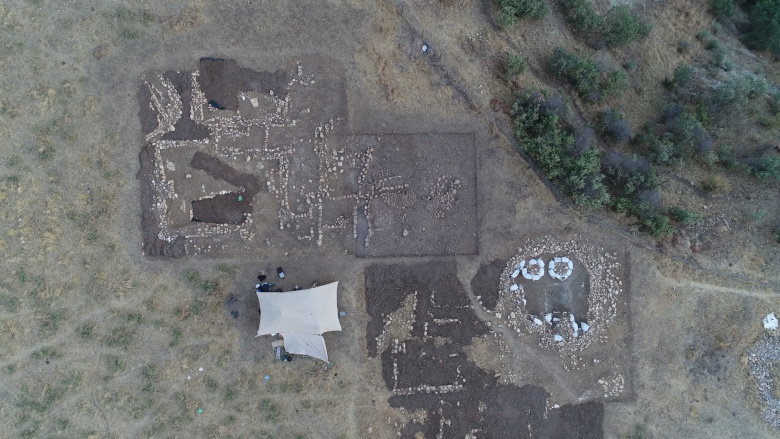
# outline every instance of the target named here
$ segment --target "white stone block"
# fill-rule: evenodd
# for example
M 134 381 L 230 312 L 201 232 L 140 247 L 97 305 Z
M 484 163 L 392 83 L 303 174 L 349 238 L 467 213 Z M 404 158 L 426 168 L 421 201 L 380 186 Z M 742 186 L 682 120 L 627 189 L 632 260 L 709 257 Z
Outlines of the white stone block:
M 774 312 L 765 316 L 763 320 L 763 325 L 765 329 L 770 330 L 776 330 L 778 327 L 778 320 Z

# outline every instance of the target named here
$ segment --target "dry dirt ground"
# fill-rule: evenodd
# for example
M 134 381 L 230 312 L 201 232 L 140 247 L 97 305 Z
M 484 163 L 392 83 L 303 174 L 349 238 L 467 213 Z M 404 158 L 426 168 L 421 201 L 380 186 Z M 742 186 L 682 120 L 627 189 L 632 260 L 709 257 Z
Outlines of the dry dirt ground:
M 0 429 L 6 437 L 118 438 L 135 437 L 387 438 L 392 437 L 771 437 L 779 435 L 762 420 L 762 399 L 748 370 L 747 352 L 764 333 L 760 318 L 780 308 L 780 251 L 763 237 L 780 216 L 777 184 L 730 176 L 730 191 L 713 197 L 691 189 L 705 171 L 693 168 L 669 177 L 664 195 L 704 215 L 705 223 L 661 247 L 633 229 L 625 218 L 577 209 L 557 197 L 512 147 L 506 118 L 490 110 L 490 99 L 510 96 L 497 65 L 508 49 L 529 60 L 523 86 L 561 87 L 543 74 L 542 59 L 557 45 L 584 51 L 555 8 L 545 20 L 498 32 L 489 1 L 335 1 L 111 2 L 22 0 L 0 4 L 0 89 L 0 203 L 0 271 Z M 522 245 L 541 239 L 594 243 L 619 259 L 620 294 L 601 311 L 613 317 L 608 325 L 595 325 L 587 346 L 565 326 L 536 333 L 531 319 L 515 330 L 522 308 L 498 316 L 494 307 L 503 300 L 520 307 L 506 280 Z M 270 337 L 254 337 L 258 321 L 254 277 L 282 265 L 288 277 L 276 284 L 286 290 L 339 280 L 344 332 L 326 335 L 331 364 L 297 356 L 290 364 L 274 361 Z M 602 53 L 620 63 L 636 58 L 635 88 L 619 102 L 634 121 L 652 117 L 661 79 L 684 57 L 673 47 L 712 21 L 699 2 L 675 1 L 634 5 L 654 27 L 648 39 L 625 50 Z M 528 305 L 535 315 L 558 307 L 574 316 L 583 339 L 582 322 L 595 320 L 584 304 L 599 272 L 582 277 L 585 261 L 575 260 L 577 274 L 558 296 L 555 282 L 538 285 L 519 277 L 518 284 L 546 298 Z M 778 79 L 776 64 L 739 48 L 739 41 L 724 33 L 736 63 Z M 583 349 L 571 352 L 549 343 L 554 334 Z M 203 94 L 193 93 L 192 73 L 198 71 Z M 571 98 L 584 115 L 597 111 Z

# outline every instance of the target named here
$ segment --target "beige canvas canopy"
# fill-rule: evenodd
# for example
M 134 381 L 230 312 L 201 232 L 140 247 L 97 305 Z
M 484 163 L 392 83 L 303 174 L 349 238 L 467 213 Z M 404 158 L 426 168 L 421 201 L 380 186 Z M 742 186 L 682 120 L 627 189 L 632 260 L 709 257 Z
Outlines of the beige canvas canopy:
M 327 351 L 324 340 L 321 336 L 324 332 L 342 330 L 338 317 L 337 298 L 338 281 L 330 284 L 310 289 L 283 293 L 259 292 L 257 294 L 260 305 L 261 315 L 257 336 L 280 333 L 285 341 L 285 348 L 289 353 L 306 355 L 328 361 Z

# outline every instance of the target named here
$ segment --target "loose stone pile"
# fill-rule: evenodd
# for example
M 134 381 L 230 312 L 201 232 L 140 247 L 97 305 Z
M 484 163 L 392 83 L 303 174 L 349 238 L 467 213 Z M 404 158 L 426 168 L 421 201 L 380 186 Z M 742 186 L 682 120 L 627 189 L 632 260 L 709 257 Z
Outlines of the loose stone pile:
M 747 353 L 750 373 L 755 381 L 758 392 L 762 399 L 763 407 L 763 417 L 772 427 L 780 429 L 780 380 L 780 337 L 769 335 L 763 335 Z
M 605 339 L 604 332 L 616 314 L 617 306 L 617 298 L 622 292 L 622 280 L 616 275 L 621 266 L 614 253 L 608 253 L 602 248 L 586 241 L 571 240 L 562 242 L 551 239 L 544 239 L 536 241 L 530 241 L 520 249 L 516 255 L 509 260 L 501 276 L 499 284 L 499 299 L 494 311 L 485 310 L 491 312 L 507 326 L 517 332 L 537 335 L 539 345 L 543 347 L 551 346 L 562 352 L 571 352 L 582 351 L 598 336 L 600 341 Z M 519 273 L 523 273 L 524 278 L 533 281 L 541 278 L 544 271 L 544 261 L 537 258 L 544 254 L 567 254 L 580 261 L 587 271 L 590 290 L 587 298 L 588 308 L 586 317 L 579 321 L 570 312 L 552 312 L 540 317 L 529 313 L 526 308 L 525 289 L 515 281 Z M 554 278 L 562 281 L 567 279 L 573 271 L 573 261 L 568 257 L 555 257 L 551 258 L 548 272 Z
M 450 211 L 457 200 L 456 195 L 461 186 L 460 180 L 450 175 L 441 175 L 431 189 L 430 196 L 426 199 L 429 203 L 428 208 L 434 212 L 434 217 L 439 219 L 444 217 L 446 213 Z
M 623 392 L 625 384 L 625 380 L 622 374 L 616 374 L 609 378 L 601 378 L 596 382 L 603 387 L 604 392 L 603 396 L 606 398 L 615 396 L 619 395 Z

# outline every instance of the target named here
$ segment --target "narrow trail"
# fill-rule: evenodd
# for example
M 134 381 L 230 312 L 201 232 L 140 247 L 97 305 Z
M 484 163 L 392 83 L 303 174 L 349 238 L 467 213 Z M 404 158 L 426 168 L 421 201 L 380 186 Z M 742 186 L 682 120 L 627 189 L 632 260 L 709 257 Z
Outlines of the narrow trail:
M 699 290 L 706 293 L 715 294 L 734 294 L 742 296 L 757 298 L 767 300 L 775 300 L 780 299 L 780 294 L 764 291 L 749 290 L 712 284 L 695 281 L 685 280 L 680 280 L 669 278 L 659 274 L 662 277 L 670 284 L 676 287 L 691 288 Z

